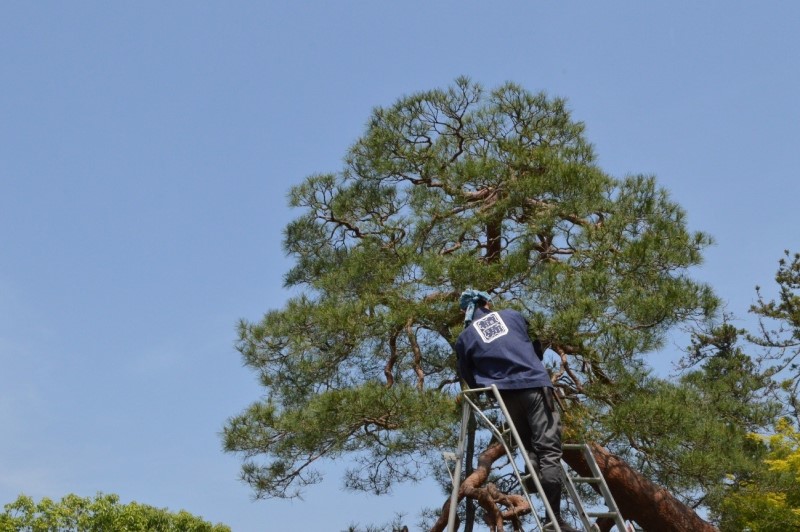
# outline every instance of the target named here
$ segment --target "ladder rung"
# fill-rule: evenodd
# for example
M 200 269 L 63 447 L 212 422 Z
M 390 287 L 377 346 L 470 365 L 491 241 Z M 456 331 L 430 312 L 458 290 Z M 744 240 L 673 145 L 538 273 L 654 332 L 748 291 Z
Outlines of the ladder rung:
M 603 480 L 599 477 L 586 477 L 574 476 L 576 477 L 572 477 L 572 480 L 576 482 L 590 483 L 599 483 Z
M 524 474 L 519 477 L 523 484 L 523 488 L 526 482 L 526 481 L 530 480 L 533 476 L 532 474 Z
M 585 444 L 577 444 L 566 443 L 562 444 L 562 449 L 571 450 L 579 450 L 583 449 Z
M 618 514 L 617 512 L 610 512 L 606 511 L 608 512 L 587 512 L 587 515 L 591 517 L 602 518 L 602 517 L 609 518 L 615 518 L 619 515 Z

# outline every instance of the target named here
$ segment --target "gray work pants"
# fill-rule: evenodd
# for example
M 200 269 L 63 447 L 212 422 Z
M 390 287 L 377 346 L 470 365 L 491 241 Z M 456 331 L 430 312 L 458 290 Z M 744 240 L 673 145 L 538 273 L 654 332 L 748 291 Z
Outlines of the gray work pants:
M 560 462 L 562 457 L 561 440 L 561 422 L 559 413 L 553 404 L 552 390 L 548 388 L 529 388 L 517 390 L 500 390 L 501 395 L 531 461 L 540 474 L 540 480 L 546 496 L 554 512 L 559 515 L 561 492 L 562 471 Z

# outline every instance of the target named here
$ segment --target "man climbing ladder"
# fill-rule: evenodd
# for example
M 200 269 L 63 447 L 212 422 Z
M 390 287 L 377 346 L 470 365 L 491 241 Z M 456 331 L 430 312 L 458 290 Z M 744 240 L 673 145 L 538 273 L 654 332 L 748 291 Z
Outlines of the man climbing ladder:
M 460 296 L 460 307 L 465 313 L 465 328 L 457 339 L 456 348 L 460 376 L 470 388 L 496 387 L 520 436 L 531 463 L 537 469 L 544 493 L 562 532 L 580 532 L 565 522 L 561 516 L 560 507 L 562 488 L 561 449 L 561 426 L 560 415 L 554 404 L 553 386 L 542 361 L 543 351 L 535 347 L 528 333 L 528 322 L 519 312 L 509 309 L 491 311 L 491 297 L 488 293 L 469 289 Z M 529 492 L 534 491 L 531 487 L 525 486 Z

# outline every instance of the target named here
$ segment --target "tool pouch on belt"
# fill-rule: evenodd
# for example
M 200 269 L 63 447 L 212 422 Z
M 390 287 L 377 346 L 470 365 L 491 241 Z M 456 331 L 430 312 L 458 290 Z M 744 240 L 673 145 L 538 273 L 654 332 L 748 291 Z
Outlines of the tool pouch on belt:
M 553 388 L 547 387 L 543 387 L 542 390 L 544 401 L 548 408 L 551 412 L 555 412 L 555 403 L 553 393 Z

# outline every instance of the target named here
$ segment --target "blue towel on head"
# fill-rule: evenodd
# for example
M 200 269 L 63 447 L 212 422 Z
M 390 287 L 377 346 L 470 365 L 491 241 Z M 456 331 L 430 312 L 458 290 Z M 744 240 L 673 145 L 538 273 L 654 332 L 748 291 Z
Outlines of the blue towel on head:
M 482 301 L 491 302 L 491 295 L 486 292 L 472 289 L 467 289 L 461 294 L 460 301 L 460 308 L 465 311 L 465 326 L 469 324 L 472 320 L 476 304 Z

